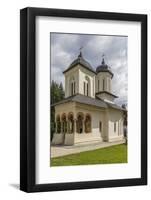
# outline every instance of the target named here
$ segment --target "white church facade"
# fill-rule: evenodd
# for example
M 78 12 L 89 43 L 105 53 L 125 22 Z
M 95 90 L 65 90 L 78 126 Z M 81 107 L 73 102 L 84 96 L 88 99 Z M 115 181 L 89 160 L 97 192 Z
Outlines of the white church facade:
M 124 139 L 123 130 L 123 124 L 124 118 L 123 113 L 124 109 L 114 103 L 114 99 L 118 97 L 112 93 L 112 82 L 113 74 L 109 66 L 105 62 L 103 57 L 102 62 L 94 71 L 93 67 L 83 58 L 82 51 L 78 56 L 63 73 L 65 77 L 65 99 L 55 104 L 55 119 L 56 129 L 52 140 L 52 144 L 73 145 L 78 143 L 82 143 L 94 141 L 107 142 L 120 141 Z

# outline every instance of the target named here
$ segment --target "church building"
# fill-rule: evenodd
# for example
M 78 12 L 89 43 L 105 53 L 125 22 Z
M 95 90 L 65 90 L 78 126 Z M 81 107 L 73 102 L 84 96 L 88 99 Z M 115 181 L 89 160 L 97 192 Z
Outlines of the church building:
M 120 141 L 124 139 L 123 130 L 123 123 L 124 119 L 123 112 L 125 110 L 116 104 L 115 105 L 114 99 L 119 97 L 112 93 L 112 80 L 114 75 L 109 66 L 105 62 L 104 58 L 102 59 L 102 63 L 96 68 L 96 72 L 93 68 L 84 58 L 81 51 L 78 56 L 69 66 L 63 73 L 65 78 L 65 98 L 61 101 L 52 106 L 56 107 L 55 108 L 55 119 L 56 129 L 52 140 L 52 144 L 68 145 L 72 145 L 82 143 L 99 141 L 102 142 L 107 142 Z

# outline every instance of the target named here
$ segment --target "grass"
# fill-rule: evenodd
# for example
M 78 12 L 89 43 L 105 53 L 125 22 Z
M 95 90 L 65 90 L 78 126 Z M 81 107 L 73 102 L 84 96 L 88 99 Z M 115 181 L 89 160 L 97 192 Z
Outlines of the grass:
M 117 145 L 109 147 L 99 149 L 90 151 L 83 152 L 75 154 L 72 154 L 56 158 L 52 158 L 51 161 L 51 166 L 64 166 L 79 165 L 98 164 L 103 164 L 122 163 L 127 163 L 127 145 L 125 144 L 119 144 L 121 145 Z

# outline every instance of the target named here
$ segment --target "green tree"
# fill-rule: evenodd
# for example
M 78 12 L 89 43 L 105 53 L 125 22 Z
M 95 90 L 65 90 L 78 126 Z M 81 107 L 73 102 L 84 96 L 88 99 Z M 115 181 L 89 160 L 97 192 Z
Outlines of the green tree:
M 52 80 L 51 85 L 50 92 L 51 96 L 50 100 L 51 98 L 51 141 L 53 136 L 53 135 L 55 131 L 55 113 L 54 104 L 64 99 L 65 94 L 62 83 L 58 84 L 56 81 Z

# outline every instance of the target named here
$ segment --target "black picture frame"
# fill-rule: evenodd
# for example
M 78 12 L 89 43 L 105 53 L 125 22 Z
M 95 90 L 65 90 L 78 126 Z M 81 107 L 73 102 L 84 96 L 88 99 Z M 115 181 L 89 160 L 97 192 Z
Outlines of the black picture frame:
M 147 185 L 147 15 L 139 14 L 112 13 L 110 12 L 100 12 L 77 10 L 52 9 L 44 8 L 35 8 L 29 7 L 21 10 L 20 13 L 20 190 L 27 192 L 39 192 L 48 191 L 67 190 L 84 189 L 95 188 L 118 187 L 124 186 L 143 185 Z M 35 153 L 36 155 L 35 144 L 36 146 L 35 139 L 36 136 L 35 131 L 35 103 L 36 99 L 35 90 L 36 85 L 35 84 L 36 80 L 35 71 L 36 73 L 35 56 L 35 20 L 37 16 L 45 16 L 64 17 L 73 18 L 96 19 L 124 21 L 139 22 L 141 23 L 141 156 L 141 178 L 137 178 L 114 180 L 106 180 L 78 182 L 63 183 L 41 184 L 36 184 L 35 180 L 36 176 L 36 172 Z

